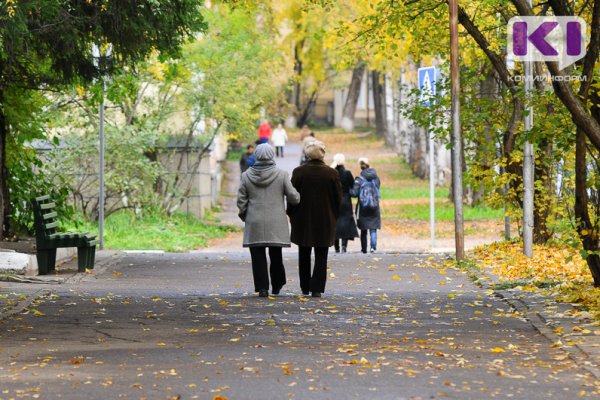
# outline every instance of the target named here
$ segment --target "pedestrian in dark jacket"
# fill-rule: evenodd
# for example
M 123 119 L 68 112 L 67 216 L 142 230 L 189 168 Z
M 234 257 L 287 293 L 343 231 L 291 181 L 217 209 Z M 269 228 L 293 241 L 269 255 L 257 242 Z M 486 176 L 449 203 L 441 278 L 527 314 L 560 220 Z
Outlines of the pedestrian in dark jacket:
M 289 227 L 285 210 L 284 196 L 289 205 L 299 204 L 300 196 L 291 183 L 287 172 L 277 168 L 274 161 L 275 151 L 270 144 L 262 144 L 256 147 L 256 163 L 243 174 L 238 192 L 237 204 L 240 218 L 245 222 L 243 246 L 250 248 L 255 289 L 262 298 L 268 296 L 269 282 L 269 276 L 267 269 L 266 248 L 269 248 L 271 286 L 273 294 L 278 294 L 286 282 L 286 277 L 282 257 L 282 247 L 290 247 Z
M 361 252 L 367 253 L 367 234 L 370 234 L 370 250 L 373 254 L 377 248 L 377 230 L 381 228 L 381 223 L 379 199 L 380 181 L 375 169 L 370 167 L 367 158 L 359 158 L 359 162 L 361 170 L 360 176 L 356 177 L 351 194 L 354 197 L 358 197 L 357 208 L 358 221 L 357 222 L 358 227 L 361 231 Z M 372 200 L 370 205 L 364 204 L 363 197 L 367 196 L 361 196 L 361 190 L 363 193 L 372 192 L 377 198 Z
M 345 156 L 340 153 L 335 154 L 331 165 L 338 173 L 340 177 L 342 192 L 342 199 L 339 216 L 336 225 L 335 249 L 336 253 L 340 253 L 340 240 L 341 242 L 341 252 L 346 254 L 347 250 L 348 241 L 358 237 L 358 233 L 354 216 L 350 191 L 354 185 L 354 179 L 351 172 L 345 169 Z
M 342 196 L 339 174 L 323 162 L 325 147 L 320 141 L 315 141 L 305 146 L 305 152 L 310 160 L 305 164 L 294 169 L 292 176 L 292 183 L 301 195 L 300 205 L 288 207 L 291 221 L 291 241 L 299 246 L 299 264 L 300 286 L 303 294 L 307 295 L 311 291 L 313 297 L 320 297 L 325 290 L 327 274 L 327 266 L 328 248 L 334 244 L 336 224 L 339 213 Z M 311 254 L 313 247 L 315 254 L 314 270 L 311 275 Z
M 240 166 L 241 173 L 243 173 L 250 167 L 255 163 L 254 148 L 255 147 L 251 144 L 247 146 L 247 151 L 243 154 L 242 155 L 239 162 Z

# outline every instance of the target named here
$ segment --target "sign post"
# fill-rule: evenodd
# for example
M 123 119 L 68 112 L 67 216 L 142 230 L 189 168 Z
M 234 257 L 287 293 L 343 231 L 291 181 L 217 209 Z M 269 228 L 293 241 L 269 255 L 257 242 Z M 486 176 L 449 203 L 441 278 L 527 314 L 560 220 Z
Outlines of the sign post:
M 434 142 L 433 134 L 431 131 L 430 123 L 427 129 L 429 148 L 429 167 L 430 189 L 430 231 L 431 243 L 432 249 L 435 245 L 435 165 Z M 420 103 L 425 106 L 430 107 L 436 92 L 436 67 L 425 67 L 418 69 L 418 85 L 420 93 Z

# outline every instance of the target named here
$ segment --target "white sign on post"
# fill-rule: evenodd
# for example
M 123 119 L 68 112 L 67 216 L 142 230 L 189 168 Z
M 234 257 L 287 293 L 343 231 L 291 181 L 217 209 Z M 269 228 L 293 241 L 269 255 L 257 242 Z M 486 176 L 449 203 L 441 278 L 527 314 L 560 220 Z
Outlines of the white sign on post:
M 418 68 L 418 87 L 420 92 L 419 101 L 422 105 L 429 107 L 433 102 L 436 91 L 436 84 L 437 72 L 435 67 Z M 429 156 L 430 178 L 430 224 L 431 246 L 434 247 L 435 243 L 435 172 L 434 141 L 432 132 L 428 132 L 429 140 Z
M 431 102 L 436 94 L 436 67 L 425 67 L 418 69 L 418 85 L 420 93 L 420 103 L 426 106 L 431 106 Z

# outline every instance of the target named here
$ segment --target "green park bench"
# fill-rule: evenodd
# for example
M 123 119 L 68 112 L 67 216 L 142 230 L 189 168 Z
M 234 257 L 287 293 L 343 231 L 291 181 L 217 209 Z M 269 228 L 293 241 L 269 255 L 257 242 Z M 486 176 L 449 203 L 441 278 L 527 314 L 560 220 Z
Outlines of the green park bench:
M 78 272 L 85 272 L 87 268 L 92 269 L 95 262 L 95 252 L 96 246 L 99 242 L 95 236 L 87 233 L 65 232 L 57 232 L 58 223 L 57 218 L 58 214 L 55 210 L 56 206 L 49 195 L 45 195 L 32 200 L 36 238 L 36 254 L 38 265 L 40 275 L 44 275 L 51 271 L 55 270 L 57 248 L 77 247 L 78 265 Z

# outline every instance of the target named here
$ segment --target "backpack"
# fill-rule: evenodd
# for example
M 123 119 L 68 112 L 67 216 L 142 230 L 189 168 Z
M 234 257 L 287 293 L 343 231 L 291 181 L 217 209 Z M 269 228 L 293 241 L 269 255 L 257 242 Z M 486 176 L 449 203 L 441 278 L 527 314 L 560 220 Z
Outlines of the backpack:
M 376 210 L 379 206 L 380 194 L 378 189 L 374 181 L 363 180 L 361 184 L 358 197 L 359 203 L 361 208 L 367 210 Z

